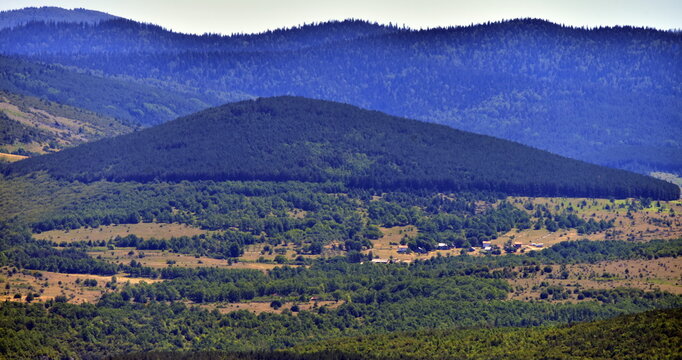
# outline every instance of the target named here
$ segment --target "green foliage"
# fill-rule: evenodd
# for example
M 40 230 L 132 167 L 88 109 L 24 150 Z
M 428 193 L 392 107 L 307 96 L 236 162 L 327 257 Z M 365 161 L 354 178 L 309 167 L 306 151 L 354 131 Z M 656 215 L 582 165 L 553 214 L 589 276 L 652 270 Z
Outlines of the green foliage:
M 516 359 L 538 359 L 542 358 L 561 359 L 673 359 L 679 357 L 682 350 L 679 345 L 682 341 L 682 308 L 672 310 L 652 311 L 634 315 L 622 316 L 607 320 L 554 328 L 526 329 L 506 329 L 434 330 L 411 333 L 396 333 L 335 340 L 312 344 L 295 348 L 287 353 L 308 355 L 311 360 L 325 353 L 339 353 L 350 356 L 355 355 L 370 359 L 444 359 L 448 358 L 487 359 L 493 358 Z

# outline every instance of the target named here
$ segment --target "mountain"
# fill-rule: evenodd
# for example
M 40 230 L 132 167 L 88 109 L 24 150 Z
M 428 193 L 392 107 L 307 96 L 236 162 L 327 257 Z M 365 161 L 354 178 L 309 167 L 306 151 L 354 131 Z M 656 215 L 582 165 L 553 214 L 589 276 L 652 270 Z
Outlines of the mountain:
M 15 10 L 3 11 L 0 12 L 0 29 L 13 28 L 21 26 L 33 22 L 61 23 L 94 24 L 107 20 L 115 19 L 118 17 L 102 12 L 78 8 L 70 10 L 57 7 L 49 7 L 45 6 L 40 8 L 32 7 Z
M 63 148 L 73 146 L 105 137 L 123 134 L 132 131 L 133 127 L 114 118 L 106 117 L 84 110 L 32 97 L 24 96 L 0 91 L 0 153 L 12 153 L 21 155 L 38 154 L 57 151 Z
M 193 35 L 174 32 L 157 25 L 143 23 L 121 18 L 85 25 L 78 23 L 64 23 L 36 22 L 2 31 L 2 38 L 11 36 L 13 40 L 0 46 L 0 52 L 13 55 L 85 54 L 163 53 L 168 54 L 187 52 L 220 52 L 224 51 L 237 52 L 263 52 L 295 50 L 393 33 L 401 29 L 357 20 L 333 21 L 299 26 L 287 29 L 272 30 L 256 34 L 235 34 L 231 36 L 223 36 L 216 34 Z M 49 34 L 46 30 L 50 29 L 57 30 Z
M 642 172 L 656 170 L 682 174 L 682 144 L 677 138 L 682 122 L 682 68 L 682 33 L 629 27 L 587 29 L 567 27 L 536 19 L 524 19 L 470 26 L 416 31 L 355 21 L 323 23 L 259 34 L 226 36 L 177 34 L 156 26 L 116 18 L 84 27 L 76 24 L 35 23 L 0 31 L 0 52 L 52 63 L 62 64 L 170 89 L 180 87 L 194 93 L 230 93 L 257 96 L 295 95 L 343 102 L 400 116 L 444 124 L 460 129 L 500 137 L 585 161 Z
M 39 63 L 0 55 L 0 90 L 17 94 L 41 98 L 62 104 L 84 109 L 103 115 L 120 119 L 134 125 L 143 125 L 147 126 L 160 123 L 230 100 L 243 99 L 246 95 L 221 94 L 217 95 L 189 92 L 183 89 L 161 88 L 152 84 L 145 84 L 127 79 L 115 79 L 66 68 L 62 66 Z
M 14 163 L 4 171 L 11 175 L 45 171 L 58 178 L 86 181 L 105 179 L 117 181 L 188 180 L 261 180 L 342 181 L 353 186 L 383 189 L 408 188 L 432 188 L 454 190 L 490 190 L 523 195 L 614 197 L 642 196 L 663 199 L 679 198 L 679 187 L 663 181 L 644 176 L 576 161 L 507 141 L 457 130 L 444 126 L 396 117 L 339 103 L 295 97 L 275 97 L 234 103 L 210 109 L 141 131 Z

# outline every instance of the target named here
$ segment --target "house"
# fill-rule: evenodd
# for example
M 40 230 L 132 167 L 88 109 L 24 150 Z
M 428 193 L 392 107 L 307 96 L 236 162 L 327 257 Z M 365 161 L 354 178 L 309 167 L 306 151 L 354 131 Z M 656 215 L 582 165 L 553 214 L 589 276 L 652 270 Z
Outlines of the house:
M 387 259 L 383 259 L 375 258 L 377 259 L 372 259 L 371 262 L 374 263 L 389 263 L 389 260 Z
M 532 243 L 529 245 L 536 247 L 542 248 L 545 245 L 542 243 Z
M 439 250 L 449 250 L 450 248 L 450 246 L 448 244 L 444 243 L 438 243 L 436 248 Z
M 408 246 L 403 245 L 399 245 L 398 248 L 397 252 L 400 254 L 404 254 L 409 252 L 409 250 Z

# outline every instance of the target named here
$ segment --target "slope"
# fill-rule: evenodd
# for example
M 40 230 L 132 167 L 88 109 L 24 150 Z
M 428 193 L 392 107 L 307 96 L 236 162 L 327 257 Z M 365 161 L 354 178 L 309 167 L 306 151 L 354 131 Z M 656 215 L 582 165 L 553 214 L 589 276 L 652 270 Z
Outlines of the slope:
M 18 94 L 42 98 L 62 104 L 89 110 L 96 113 L 120 119 L 138 125 L 156 124 L 203 109 L 230 99 L 230 96 L 216 96 L 209 94 L 199 94 L 142 84 L 138 82 L 97 76 L 56 65 L 49 65 L 0 55 L 0 90 Z M 234 95 L 237 99 L 245 97 Z
M 33 22 L 64 23 L 82 23 L 95 24 L 107 20 L 114 19 L 118 17 L 102 12 L 84 9 L 74 9 L 70 10 L 57 7 L 51 7 L 45 6 L 43 7 L 30 7 L 21 9 L 5 11 L 0 11 L 0 29 L 12 28 L 24 25 Z
M 105 137 L 123 134 L 132 131 L 133 127 L 113 118 L 101 116 L 88 111 L 32 97 L 24 96 L 0 91 L 0 152 L 26 155 L 30 153 L 39 154 L 56 151 Z
M 641 196 L 662 199 L 679 198 L 679 187 L 663 181 L 644 176 L 576 161 L 506 141 L 456 130 L 443 126 L 395 117 L 338 103 L 294 97 L 275 97 L 229 104 L 200 112 L 142 131 L 15 163 L 4 170 L 8 174 L 24 174 L 44 170 L 56 177 L 86 181 L 105 179 L 117 181 L 188 180 L 262 180 L 343 181 L 350 185 L 383 189 L 408 188 L 432 188 L 455 190 L 475 189 L 500 191 L 512 194 L 619 197 Z
M 681 84 L 682 33 L 627 27 L 587 29 L 565 27 L 539 20 L 524 19 L 473 26 L 415 31 L 407 29 L 379 29 L 360 23 L 321 24 L 264 34 L 226 37 L 173 34 L 160 28 L 121 20 L 106 22 L 83 29 L 72 24 L 38 24 L 0 32 L 0 47 L 4 53 L 21 53 L 46 61 L 101 71 L 109 75 L 182 84 L 197 89 L 268 96 L 289 94 L 343 102 L 396 115 L 445 124 L 457 128 L 516 141 L 566 156 L 605 165 L 643 172 L 657 170 L 682 174 L 682 145 L 676 137 L 682 122 Z
M 581 323 L 568 327 L 525 329 L 482 329 L 418 332 L 367 336 L 358 338 L 333 340 L 299 347 L 288 353 L 303 355 L 302 359 L 322 359 L 324 354 L 344 355 L 348 358 L 383 359 L 501 359 L 633 359 L 671 359 L 679 357 L 682 329 L 682 309 L 650 311 L 638 314 L 621 316 L 612 319 L 594 322 Z

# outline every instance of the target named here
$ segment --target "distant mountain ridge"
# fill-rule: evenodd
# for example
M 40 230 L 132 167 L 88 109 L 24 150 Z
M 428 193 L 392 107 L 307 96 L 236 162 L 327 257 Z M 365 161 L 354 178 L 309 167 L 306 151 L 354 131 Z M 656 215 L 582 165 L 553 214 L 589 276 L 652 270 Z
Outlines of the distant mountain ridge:
M 46 171 L 57 178 L 85 181 L 107 180 L 118 181 L 246 180 L 285 181 L 291 180 L 317 182 L 340 181 L 351 186 L 387 190 L 405 188 L 439 189 L 452 191 L 484 190 L 531 196 L 650 197 L 660 199 L 675 199 L 679 197 L 680 187 L 656 179 L 620 170 L 606 168 L 566 158 L 500 139 L 465 132 L 438 125 L 400 118 L 339 103 L 286 96 L 238 102 L 210 109 L 134 133 L 91 143 L 56 153 L 20 161 L 7 167 L 6 174 L 17 175 Z
M 0 29 L 12 28 L 24 25 L 33 22 L 60 23 L 82 23 L 93 24 L 107 20 L 115 19 L 119 17 L 107 13 L 79 8 L 69 10 L 57 7 L 43 6 L 45 7 L 30 7 L 16 10 L 0 11 Z
M 536 19 L 523 19 L 470 26 L 416 31 L 355 21 L 331 22 L 250 35 L 218 36 L 177 34 L 156 26 L 119 19 L 82 27 L 72 24 L 33 23 L 22 27 L 0 31 L 0 52 L 29 60 L 61 64 L 168 89 L 186 88 L 197 98 L 206 94 L 242 94 L 246 97 L 292 95 L 343 102 L 396 115 L 444 124 L 460 129 L 504 138 L 563 155 L 604 165 L 642 172 L 656 170 L 682 174 L 682 143 L 676 135 L 682 131 L 682 37 L 682 33 L 630 27 L 584 29 L 567 27 Z

